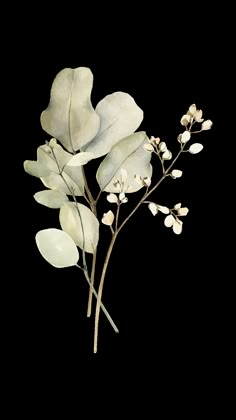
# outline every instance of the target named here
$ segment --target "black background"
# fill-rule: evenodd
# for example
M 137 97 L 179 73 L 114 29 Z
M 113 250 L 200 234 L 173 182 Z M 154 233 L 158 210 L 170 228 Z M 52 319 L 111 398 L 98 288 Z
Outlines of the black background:
M 16 358 L 18 366 L 23 363 L 27 372 L 44 371 L 48 368 L 78 371 L 91 362 L 109 361 L 111 369 L 126 363 L 135 368 L 137 359 L 140 370 L 159 369 L 182 370 L 187 376 L 201 371 L 204 375 L 216 375 L 215 365 L 225 333 L 223 322 L 225 315 L 225 293 L 221 291 L 224 277 L 222 226 L 219 204 L 222 194 L 222 148 L 221 93 L 227 89 L 227 81 L 222 72 L 222 63 L 228 57 L 220 38 L 217 22 L 210 13 L 194 10 L 170 21 L 168 11 L 149 11 L 130 18 L 122 8 L 118 18 L 116 10 L 100 23 L 75 25 L 73 21 L 65 27 L 60 20 L 45 20 L 46 12 L 36 25 L 34 20 L 27 21 L 27 30 L 13 46 L 20 51 L 19 114 L 19 121 L 16 125 L 19 139 L 17 146 L 17 173 L 19 177 L 19 188 L 16 192 L 18 237 L 16 261 L 19 278 L 11 280 L 11 304 L 14 308 L 12 331 L 18 351 Z M 180 180 L 167 180 L 153 196 L 153 200 L 169 207 L 180 201 L 191 210 L 184 220 L 183 232 L 179 237 L 163 226 L 163 215 L 152 216 L 146 207 L 141 208 L 126 226 L 117 241 L 109 266 L 105 283 L 103 300 L 118 326 L 120 333 L 116 336 L 102 313 L 100 320 L 98 354 L 93 356 L 93 318 L 86 319 L 88 286 L 77 268 L 57 270 L 46 263 L 37 251 L 34 238 L 37 231 L 49 227 L 59 227 L 58 211 L 45 208 L 34 202 L 33 194 L 43 188 L 40 181 L 24 173 L 23 160 L 36 158 L 36 148 L 50 138 L 40 127 L 40 114 L 48 105 L 51 84 L 56 74 L 65 67 L 89 66 L 94 74 L 93 106 L 106 95 L 115 91 L 127 91 L 144 111 L 144 119 L 140 128 L 149 135 L 160 136 L 174 153 L 177 148 L 176 136 L 181 132 L 180 118 L 193 102 L 203 110 L 204 117 L 213 121 L 213 129 L 202 133 L 195 139 L 204 145 L 204 150 L 196 156 L 185 154 L 176 166 L 185 172 Z M 109 234 L 103 226 L 100 233 L 105 235 L 100 244 L 102 262 L 108 243 Z M 104 197 L 101 201 L 100 216 L 110 208 Z M 124 209 L 124 213 L 133 206 L 135 199 L 133 195 Z M 89 179 L 95 192 L 96 186 L 89 172 Z M 102 267 L 98 262 L 98 273 Z

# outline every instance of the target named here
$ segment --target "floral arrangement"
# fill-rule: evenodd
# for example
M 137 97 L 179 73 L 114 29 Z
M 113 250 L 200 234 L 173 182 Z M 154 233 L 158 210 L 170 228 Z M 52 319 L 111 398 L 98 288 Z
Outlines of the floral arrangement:
M 45 260 L 56 268 L 75 266 L 83 273 L 89 285 L 87 316 L 90 317 L 92 312 L 92 296 L 96 297 L 94 340 L 94 353 L 97 353 L 99 317 L 102 310 L 116 333 L 118 328 L 102 302 L 102 295 L 107 266 L 118 235 L 132 216 L 142 205 L 146 205 L 154 217 L 159 213 L 164 214 L 164 225 L 178 235 L 183 231 L 183 219 L 188 213 L 189 209 L 180 203 L 176 203 L 173 208 L 151 201 L 151 195 L 166 178 L 171 177 L 174 181 L 182 176 L 182 170 L 175 166 L 179 157 L 182 153 L 198 154 L 203 148 L 203 144 L 190 141 L 198 133 L 211 129 L 212 121 L 203 119 L 203 112 L 193 104 L 181 118 L 182 131 L 178 136 L 179 150 L 175 157 L 159 137 L 148 137 L 144 131 L 136 131 L 143 120 L 143 112 L 128 93 L 116 92 L 107 96 L 98 103 L 95 110 L 91 103 L 91 93 L 93 85 L 93 75 L 89 68 L 80 67 L 75 69 L 66 68 L 59 72 L 52 84 L 49 106 L 41 115 L 41 127 L 53 138 L 37 148 L 37 161 L 24 161 L 24 168 L 27 173 L 40 179 L 47 189 L 38 192 L 33 196 L 38 203 L 53 209 L 59 209 L 59 218 L 61 229 L 50 228 L 39 231 L 36 235 L 36 243 L 39 251 Z M 97 291 L 95 287 L 96 264 L 102 227 L 100 222 L 111 230 L 111 238 L 104 262 Z M 96 198 L 92 193 L 85 170 L 90 161 L 105 156 L 99 164 L 96 174 L 98 189 Z M 128 202 L 128 195 L 143 189 L 143 194 L 129 214 L 123 217 L 122 207 Z M 100 221 L 97 217 L 97 210 L 102 192 L 106 194 L 106 199 L 109 204 Z M 156 180 L 152 179 L 152 162 L 156 157 L 161 167 L 161 177 Z M 88 254 L 92 254 L 92 262 L 88 264 Z

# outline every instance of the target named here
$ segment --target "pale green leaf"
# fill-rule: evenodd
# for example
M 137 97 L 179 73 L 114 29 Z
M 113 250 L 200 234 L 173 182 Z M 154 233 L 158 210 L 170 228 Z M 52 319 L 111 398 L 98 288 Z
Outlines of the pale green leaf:
M 89 208 L 82 204 L 78 203 L 67 202 L 61 207 L 59 216 L 60 222 L 62 229 L 70 235 L 76 244 L 82 249 L 90 253 L 94 253 L 98 243 L 99 235 L 99 223 L 97 219 L 94 215 Z M 83 234 L 82 226 L 83 226 L 84 232 L 84 236 Z M 82 225 L 81 224 L 82 219 Z
M 147 137 L 145 132 L 137 132 L 123 139 L 116 145 L 115 145 L 102 162 L 99 167 L 96 175 L 98 183 L 101 189 L 107 192 L 116 193 L 120 187 L 115 182 L 116 180 L 121 178 L 121 168 L 127 171 L 127 178 L 124 183 L 124 191 L 129 193 L 137 191 L 145 185 L 138 184 L 135 180 L 135 176 L 137 173 L 142 177 L 147 177 L 151 178 L 152 172 L 152 167 L 150 164 L 151 154 L 147 153 L 143 150 L 143 144 L 147 142 Z
M 24 170 L 29 174 L 33 176 L 38 177 L 40 178 L 44 176 L 48 176 L 50 173 L 50 172 L 47 167 L 46 167 L 42 164 L 36 161 L 27 160 L 25 161 L 24 162 Z
M 143 119 L 143 112 L 137 105 L 134 100 L 129 94 L 122 92 L 115 92 L 114 94 L 108 95 L 97 104 L 96 111 L 100 118 L 100 127 L 96 137 L 83 149 L 88 152 L 92 152 L 96 158 L 104 155 L 110 151 L 112 147 L 125 137 L 126 137 L 133 133 L 140 125 Z
M 67 165 L 70 166 L 81 166 L 86 164 L 91 160 L 95 157 L 94 156 L 93 153 L 86 152 L 82 152 L 73 156 L 71 160 L 69 161 Z
M 65 232 L 58 229 L 50 228 L 38 232 L 35 237 L 37 246 L 41 254 L 46 261 L 52 265 L 57 268 L 62 268 L 76 265 L 79 259 L 79 255 L 78 250 L 74 242 L 70 236 Z
M 41 115 L 41 120 L 42 128 L 49 134 L 59 140 L 68 151 L 73 152 L 78 150 L 92 140 L 96 135 L 98 131 L 100 123 L 100 118 L 95 111 L 92 106 L 90 98 L 93 84 L 93 76 L 90 68 L 80 67 L 75 69 L 66 68 L 58 73 L 52 84 L 50 100 L 48 107 Z
M 37 192 L 34 196 L 35 199 L 38 203 L 50 208 L 56 209 L 61 207 L 64 203 L 68 201 L 68 198 L 66 194 L 59 191 L 47 190 L 42 190 L 44 191 Z
M 37 156 L 38 162 L 42 164 L 51 171 L 47 177 L 42 177 L 41 180 L 46 187 L 51 189 L 62 192 L 66 194 L 72 195 L 72 189 L 74 195 L 79 196 L 84 195 L 84 180 L 81 167 L 71 167 L 66 164 L 72 159 L 72 155 L 64 150 L 60 145 L 54 145 L 53 150 L 49 149 L 47 145 L 42 145 L 37 150 Z

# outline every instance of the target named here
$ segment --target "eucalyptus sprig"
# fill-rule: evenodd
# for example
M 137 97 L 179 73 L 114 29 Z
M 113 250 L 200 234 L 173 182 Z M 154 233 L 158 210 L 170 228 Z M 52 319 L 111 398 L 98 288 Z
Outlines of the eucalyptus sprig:
M 195 104 L 191 105 L 180 121 L 184 129 L 178 136 L 179 150 L 175 157 L 169 149 L 165 141 L 153 136 L 149 138 L 145 131 L 136 131 L 143 120 L 143 112 L 128 93 L 116 92 L 107 96 L 98 103 L 95 110 L 91 103 L 91 93 L 93 85 L 93 75 L 89 68 L 80 67 L 75 69 L 67 68 L 58 73 L 52 85 L 49 105 L 41 115 L 41 126 L 52 138 L 37 148 L 37 161 L 24 161 L 24 169 L 28 174 L 40 178 L 46 189 L 35 193 L 34 198 L 40 204 L 53 209 L 59 209 L 59 220 L 61 229 L 51 228 L 39 231 L 36 235 L 36 244 L 43 258 L 53 266 L 59 268 L 74 266 L 80 269 L 89 285 L 87 316 L 92 316 L 92 295 L 96 298 L 94 341 L 94 353 L 97 352 L 100 310 L 102 309 L 116 334 L 119 330 L 102 302 L 103 288 L 108 264 L 118 235 L 126 224 L 142 204 L 146 205 L 154 217 L 159 213 L 165 214 L 164 225 L 172 228 L 174 233 L 179 235 L 183 228 L 182 218 L 188 214 L 189 209 L 178 202 L 173 207 L 146 200 L 168 176 L 175 180 L 183 176 L 183 171 L 175 166 L 180 155 L 185 152 L 196 155 L 204 148 L 201 143 L 190 143 L 194 134 L 210 129 L 213 123 L 209 120 L 204 120 L 202 110 L 198 110 Z M 96 264 L 102 232 L 101 223 L 111 230 L 111 239 L 107 250 L 97 292 L 95 286 Z M 96 179 L 99 187 L 96 199 L 92 194 L 85 170 L 90 161 L 105 156 L 97 168 Z M 143 189 L 144 193 L 127 217 L 122 217 L 122 208 L 128 201 L 128 195 L 136 192 Z M 100 222 L 97 218 L 97 210 L 102 193 L 106 193 L 108 205 Z M 152 176 L 153 171 L 151 161 L 156 156 L 160 162 L 162 173 L 160 179 L 154 180 Z M 87 254 L 92 254 L 92 263 L 88 265 Z M 78 247 L 82 252 L 82 261 L 79 265 L 80 257 Z M 197 123 L 201 127 L 195 130 Z

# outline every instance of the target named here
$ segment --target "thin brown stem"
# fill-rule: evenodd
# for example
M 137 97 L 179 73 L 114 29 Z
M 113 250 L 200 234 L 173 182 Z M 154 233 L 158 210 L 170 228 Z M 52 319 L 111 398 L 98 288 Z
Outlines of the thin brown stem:
M 120 205 L 122 204 L 118 203 L 117 208 L 116 214 L 115 225 L 115 231 L 117 231 L 118 227 L 119 214 L 120 210 Z
M 163 176 L 160 179 L 155 185 L 154 187 L 149 190 L 147 188 L 144 195 L 131 212 L 121 224 L 118 228 L 118 218 L 119 214 L 117 210 L 115 225 L 116 225 L 115 230 L 110 243 L 106 256 L 104 263 L 100 281 L 96 306 L 95 319 L 94 342 L 94 353 L 97 353 L 98 341 L 98 331 L 100 312 L 101 302 L 104 283 L 106 273 L 111 254 L 118 234 L 123 227 L 136 211 L 144 201 L 161 183 L 164 179 L 168 176 L 169 172 L 177 160 L 184 149 L 184 145 L 182 145 L 178 153 L 169 166 L 164 172 Z
M 168 176 L 169 172 L 179 157 L 183 150 L 184 146 L 185 145 L 181 145 L 181 148 L 178 153 L 169 166 L 165 171 L 163 175 L 160 179 L 155 185 L 155 186 L 148 191 L 146 191 L 142 198 L 140 200 L 131 212 L 121 224 L 119 228 L 118 227 L 118 232 L 119 232 L 140 206 L 147 197 L 159 186 L 164 179 Z
M 111 254 L 113 248 L 117 237 L 118 232 L 115 232 L 111 240 L 106 256 L 104 263 L 100 281 L 98 292 L 96 307 L 95 320 L 94 341 L 94 353 L 97 353 L 98 337 L 98 329 L 100 313 L 101 302 L 103 289 L 105 276 L 106 274 L 107 268 Z
M 91 206 L 94 206 L 95 202 L 95 201 L 91 192 L 89 188 L 85 172 L 84 167 L 83 165 L 82 168 L 82 172 L 85 186 L 85 190 L 88 196 L 89 201 Z
M 116 325 L 110 315 L 108 311 L 106 310 L 105 306 L 104 306 L 101 301 L 101 308 L 103 311 L 108 320 L 116 333 L 120 332 L 119 331 Z M 85 277 L 89 285 L 91 286 L 90 280 L 87 272 L 81 267 L 77 264 L 76 263 L 76 267 L 77 267 L 83 271 L 84 271 Z M 96 290 L 93 288 L 92 287 L 93 293 L 97 299 L 97 297 L 98 296 Z
M 97 249 L 96 249 L 93 255 L 92 264 L 91 274 L 90 279 L 90 286 L 88 300 L 87 313 L 87 317 L 89 317 L 91 316 L 92 306 L 92 300 L 94 284 L 95 276 L 96 263 Z
M 94 202 L 94 204 L 98 204 L 97 203 L 101 195 L 102 191 L 100 190 Z

